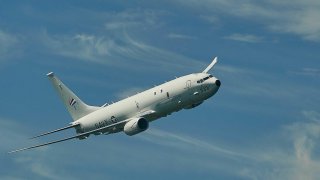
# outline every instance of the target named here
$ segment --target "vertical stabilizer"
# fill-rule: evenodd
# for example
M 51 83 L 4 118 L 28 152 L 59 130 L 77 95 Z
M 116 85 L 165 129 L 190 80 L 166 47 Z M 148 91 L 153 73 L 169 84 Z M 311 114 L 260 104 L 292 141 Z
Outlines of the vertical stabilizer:
M 100 107 L 90 106 L 86 104 L 78 97 L 65 85 L 55 76 L 53 72 L 51 72 L 47 74 L 47 75 L 49 79 L 52 83 L 55 89 L 58 93 L 60 97 L 67 109 L 74 121 L 79 119 L 80 118 L 97 110 L 101 108 Z

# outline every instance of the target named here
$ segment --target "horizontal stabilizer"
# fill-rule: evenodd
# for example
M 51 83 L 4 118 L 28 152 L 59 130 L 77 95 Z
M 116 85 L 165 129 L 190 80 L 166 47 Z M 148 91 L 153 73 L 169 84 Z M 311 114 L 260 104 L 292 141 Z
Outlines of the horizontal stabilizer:
M 32 139 L 47 135 L 57 132 L 68 129 L 73 128 L 79 125 L 80 124 L 75 124 L 71 125 L 61 128 L 51 131 L 43 133 L 39 135 L 35 136 L 29 139 Z
M 213 67 L 217 62 L 217 59 L 219 58 L 215 57 L 211 63 L 203 72 L 204 73 L 208 73 Z
M 15 153 L 17 152 L 26 150 L 35 148 L 44 146 L 61 142 L 69 140 L 78 138 L 83 137 L 89 136 L 91 134 L 99 132 L 102 132 L 107 129 L 110 128 L 117 126 L 121 124 L 124 124 L 130 120 L 131 119 L 127 119 L 127 120 L 122 121 L 97 129 L 83 133 L 75 135 L 75 136 L 68 137 L 63 139 L 53 141 L 41 144 L 28 147 L 15 150 L 8 152 L 9 153 Z

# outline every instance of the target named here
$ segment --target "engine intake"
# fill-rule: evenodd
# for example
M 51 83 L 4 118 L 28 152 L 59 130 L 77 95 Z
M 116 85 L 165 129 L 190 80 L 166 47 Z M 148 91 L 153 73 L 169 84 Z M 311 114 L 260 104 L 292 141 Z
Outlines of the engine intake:
M 126 134 L 130 136 L 137 134 L 144 131 L 149 128 L 149 123 L 146 119 L 142 118 L 134 118 L 132 119 L 125 124 L 124 129 L 125 134 Z

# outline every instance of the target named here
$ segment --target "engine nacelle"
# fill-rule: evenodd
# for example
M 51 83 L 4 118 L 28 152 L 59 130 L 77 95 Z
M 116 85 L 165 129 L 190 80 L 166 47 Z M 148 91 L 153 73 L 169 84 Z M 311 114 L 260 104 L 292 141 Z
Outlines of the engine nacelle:
M 146 119 L 142 118 L 133 118 L 125 124 L 124 129 L 125 134 L 129 135 L 130 136 L 137 134 L 144 131 L 149 128 L 149 123 Z

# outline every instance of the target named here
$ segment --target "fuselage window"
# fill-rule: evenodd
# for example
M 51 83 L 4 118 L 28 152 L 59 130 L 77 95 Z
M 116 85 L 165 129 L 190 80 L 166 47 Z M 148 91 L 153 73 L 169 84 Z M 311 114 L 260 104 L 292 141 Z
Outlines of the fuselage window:
M 167 92 L 167 98 L 171 97 L 169 96 L 169 92 Z
M 156 95 L 156 92 L 154 92 L 154 95 Z
M 197 83 L 202 83 L 210 78 L 214 77 L 211 75 L 210 75 L 206 77 L 197 81 Z

